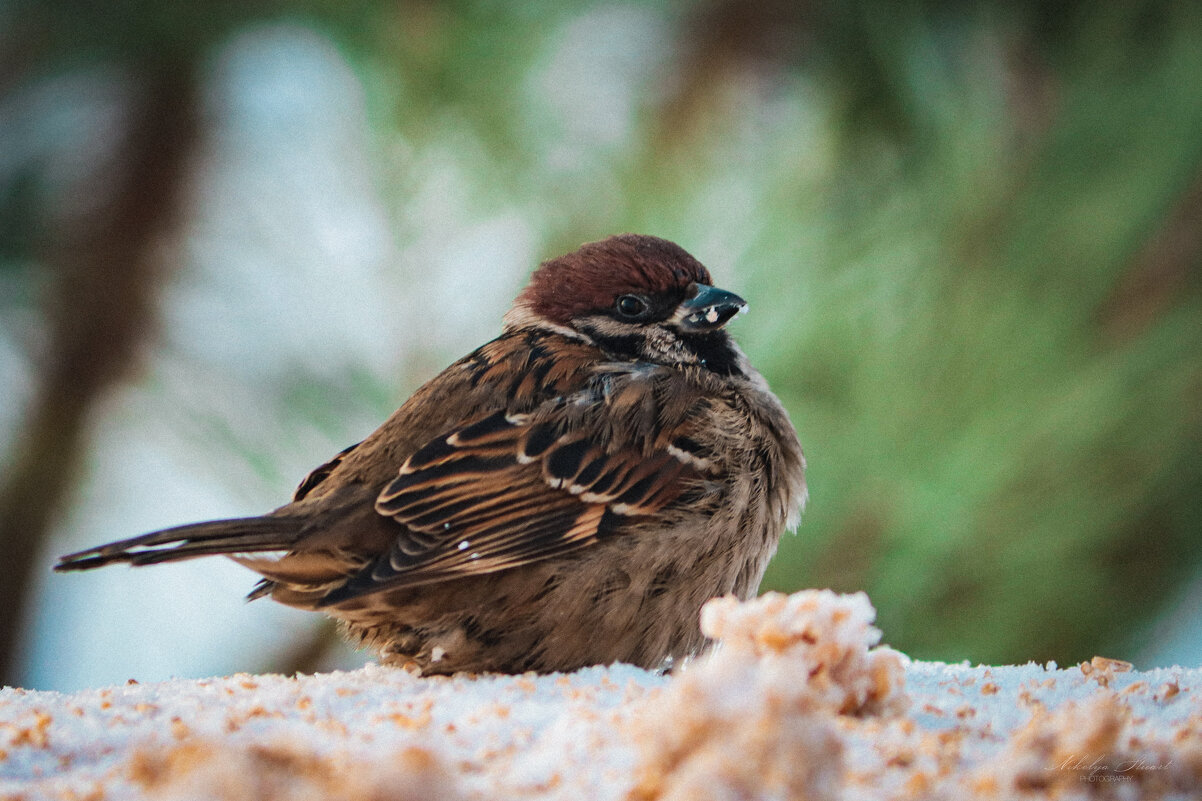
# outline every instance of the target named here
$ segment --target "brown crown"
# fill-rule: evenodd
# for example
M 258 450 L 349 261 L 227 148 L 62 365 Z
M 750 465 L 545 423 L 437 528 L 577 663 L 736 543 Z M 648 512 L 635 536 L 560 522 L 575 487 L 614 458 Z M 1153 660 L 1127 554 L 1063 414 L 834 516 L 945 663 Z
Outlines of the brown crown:
M 629 293 L 656 295 L 683 290 L 693 283 L 709 285 L 712 280 L 707 269 L 684 249 L 668 240 L 646 235 L 622 234 L 583 245 L 576 251 L 544 262 L 533 275 L 529 284 L 518 297 L 518 302 L 545 319 L 564 324 L 580 314 L 610 308 L 618 296 Z

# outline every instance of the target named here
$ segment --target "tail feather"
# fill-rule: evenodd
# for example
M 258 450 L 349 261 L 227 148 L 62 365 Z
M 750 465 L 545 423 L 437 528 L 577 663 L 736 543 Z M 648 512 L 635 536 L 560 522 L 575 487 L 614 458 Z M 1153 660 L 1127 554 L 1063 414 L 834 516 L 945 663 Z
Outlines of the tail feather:
M 118 562 L 124 562 L 134 565 L 147 565 L 213 555 L 287 550 L 295 543 L 304 526 L 303 521 L 293 518 L 267 516 L 210 521 L 179 526 L 99 546 L 63 556 L 54 569 L 61 572 L 91 569 Z

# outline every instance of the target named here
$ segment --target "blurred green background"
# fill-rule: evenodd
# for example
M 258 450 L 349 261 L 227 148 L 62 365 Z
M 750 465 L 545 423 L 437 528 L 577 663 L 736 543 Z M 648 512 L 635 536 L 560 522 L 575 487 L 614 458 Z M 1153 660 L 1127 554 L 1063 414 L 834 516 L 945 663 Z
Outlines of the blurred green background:
M 365 434 L 437 368 L 496 334 L 502 312 L 538 261 L 620 230 L 651 233 L 679 241 L 752 306 L 732 330 L 789 408 L 808 455 L 811 500 L 798 534 L 784 539 L 764 587 L 867 590 L 888 643 L 918 658 L 979 662 L 1078 661 L 1102 653 L 1139 664 L 1202 659 L 1202 5 L 1195 2 L 638 2 L 41 2 L 5 0 L 0 7 L 0 546 L 7 564 L 0 590 L 0 682 L 52 688 L 239 670 L 304 670 L 353 663 L 314 617 L 238 599 L 253 577 L 225 562 L 51 577 L 56 553 L 195 519 L 258 513 L 281 503 L 305 471 Z

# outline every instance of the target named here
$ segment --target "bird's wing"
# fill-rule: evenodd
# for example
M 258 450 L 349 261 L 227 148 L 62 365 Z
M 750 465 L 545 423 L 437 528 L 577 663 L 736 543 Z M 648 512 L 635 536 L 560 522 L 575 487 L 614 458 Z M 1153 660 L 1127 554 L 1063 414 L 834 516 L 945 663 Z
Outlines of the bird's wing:
M 346 456 L 363 443 L 356 443 L 342 450 L 328 461 L 311 471 L 297 487 L 291 501 L 296 502 L 301 500 L 307 496 L 323 482 L 342 463 Z
M 565 553 L 620 533 L 630 519 L 653 514 L 698 485 L 713 468 L 690 438 L 678 430 L 652 438 L 600 436 L 609 398 L 578 398 L 562 400 L 532 414 L 493 413 L 428 442 L 412 454 L 377 498 L 376 512 L 399 522 L 403 529 L 389 551 L 337 589 L 322 602 L 328 605 L 386 588 L 417 585 L 503 570 Z

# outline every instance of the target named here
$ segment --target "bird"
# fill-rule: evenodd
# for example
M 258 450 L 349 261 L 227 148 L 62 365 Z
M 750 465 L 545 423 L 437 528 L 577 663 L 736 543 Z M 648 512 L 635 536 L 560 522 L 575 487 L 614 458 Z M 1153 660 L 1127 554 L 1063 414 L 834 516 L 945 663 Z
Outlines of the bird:
M 221 554 L 261 575 L 250 595 L 329 615 L 352 643 L 419 674 L 561 672 L 620 662 L 655 670 L 705 651 L 698 610 L 713 596 L 753 597 L 784 530 L 796 528 L 806 499 L 805 456 L 787 411 L 727 332 L 726 324 L 748 306 L 741 296 L 714 286 L 708 269 L 676 243 L 649 235 L 620 233 L 541 263 L 503 318 L 502 333 L 426 382 L 375 431 L 312 471 L 298 486 L 291 501 L 264 515 L 182 525 L 65 555 L 54 570 L 76 572 L 119 562 L 139 566 Z

